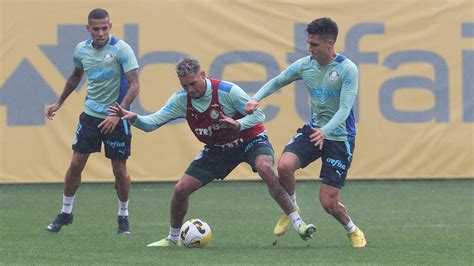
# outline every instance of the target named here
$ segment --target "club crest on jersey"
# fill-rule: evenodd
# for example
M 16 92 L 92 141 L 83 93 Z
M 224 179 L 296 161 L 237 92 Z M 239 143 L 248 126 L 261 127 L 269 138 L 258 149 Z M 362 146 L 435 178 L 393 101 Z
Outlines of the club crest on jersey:
M 333 70 L 333 71 L 330 72 L 329 76 L 329 80 L 333 82 L 337 81 L 339 78 L 339 74 L 338 72 Z
M 103 59 L 105 62 L 109 64 L 113 62 L 114 58 L 113 54 L 109 52 L 109 53 L 106 54 Z
M 219 112 L 215 109 L 211 109 L 209 114 L 211 118 L 211 119 L 216 120 L 219 118 Z

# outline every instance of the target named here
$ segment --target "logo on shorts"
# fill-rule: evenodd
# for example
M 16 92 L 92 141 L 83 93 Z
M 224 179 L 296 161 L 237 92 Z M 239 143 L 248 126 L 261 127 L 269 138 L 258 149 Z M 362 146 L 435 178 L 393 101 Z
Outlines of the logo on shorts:
M 215 109 L 211 109 L 210 111 L 210 115 L 211 119 L 216 120 L 219 118 L 219 112 Z
M 105 62 L 109 64 L 113 62 L 114 58 L 113 54 L 109 52 L 109 53 L 106 54 L 103 59 Z
M 345 163 L 344 164 L 341 160 L 337 160 L 332 158 L 328 158 L 327 157 L 326 162 L 330 164 L 334 167 L 341 168 L 339 169 L 346 170 L 347 167 Z
M 118 148 L 125 147 L 125 142 L 119 141 L 115 141 L 107 140 L 106 143 L 108 145 L 112 148 Z
M 338 72 L 333 70 L 333 71 L 330 72 L 329 76 L 329 80 L 333 82 L 337 81 L 339 78 L 339 74 Z

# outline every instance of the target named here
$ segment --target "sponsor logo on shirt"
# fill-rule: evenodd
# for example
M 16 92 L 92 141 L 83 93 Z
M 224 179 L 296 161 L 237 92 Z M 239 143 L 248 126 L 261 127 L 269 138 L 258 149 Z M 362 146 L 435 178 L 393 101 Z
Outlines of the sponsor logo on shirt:
M 223 128 L 227 128 L 223 125 L 219 124 L 215 123 L 217 124 L 213 124 L 206 128 L 195 128 L 195 131 L 197 135 L 211 136 L 213 135 L 213 131 L 215 131 L 219 130 Z
M 309 91 L 312 97 L 317 98 L 321 101 L 324 101 L 328 99 L 329 98 L 335 98 L 340 96 L 340 92 L 335 90 L 333 90 L 326 88 L 316 88 L 318 89 L 313 89 Z

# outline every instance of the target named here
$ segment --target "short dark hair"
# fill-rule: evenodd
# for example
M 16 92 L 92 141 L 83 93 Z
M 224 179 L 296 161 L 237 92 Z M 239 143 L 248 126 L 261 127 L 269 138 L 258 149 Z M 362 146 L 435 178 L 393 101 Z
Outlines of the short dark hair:
M 330 37 L 334 40 L 334 43 L 337 39 L 338 33 L 338 27 L 336 23 L 331 18 L 327 17 L 322 17 L 324 18 L 319 18 L 314 20 L 307 25 L 306 31 L 308 34 L 319 35 L 323 35 L 326 39 L 328 35 Z
M 176 72 L 179 77 L 183 77 L 193 73 L 195 73 L 199 72 L 201 67 L 198 59 L 193 57 L 186 56 L 186 57 L 181 58 L 177 64 L 176 65 Z
M 91 11 L 88 16 L 88 20 L 95 19 L 100 19 L 109 18 L 109 14 L 108 13 L 105 9 L 97 8 Z

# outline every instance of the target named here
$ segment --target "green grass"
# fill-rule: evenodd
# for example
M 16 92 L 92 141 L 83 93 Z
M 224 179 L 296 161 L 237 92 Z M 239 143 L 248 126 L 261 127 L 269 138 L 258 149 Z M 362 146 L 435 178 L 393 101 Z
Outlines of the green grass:
M 307 222 L 315 223 L 319 227 L 315 237 L 307 242 L 302 241 L 293 230 L 281 237 L 272 236 L 272 231 L 279 214 L 278 206 L 271 199 L 263 182 L 214 182 L 192 195 L 187 218 L 201 218 L 209 223 L 213 231 L 213 238 L 207 248 L 200 249 L 173 248 L 169 249 L 147 248 L 147 244 L 166 236 L 168 231 L 169 212 L 168 207 L 174 183 L 133 184 L 130 206 L 132 236 L 116 236 L 116 197 L 112 184 L 83 184 L 77 193 L 74 211 L 75 219 L 73 224 L 63 228 L 59 234 L 47 234 L 44 229 L 60 210 L 62 190 L 62 185 L 0 185 L 0 264 L 74 264 L 183 265 L 187 264 L 242 265 L 292 265 L 377 264 L 474 265 L 474 180 L 439 180 L 435 181 L 349 181 L 342 193 L 342 201 L 348 208 L 355 223 L 364 231 L 370 245 L 364 249 L 352 249 L 343 229 L 337 222 L 323 211 L 318 202 L 319 182 L 300 182 L 297 186 L 297 195 L 303 218 Z

